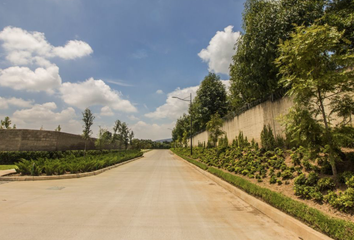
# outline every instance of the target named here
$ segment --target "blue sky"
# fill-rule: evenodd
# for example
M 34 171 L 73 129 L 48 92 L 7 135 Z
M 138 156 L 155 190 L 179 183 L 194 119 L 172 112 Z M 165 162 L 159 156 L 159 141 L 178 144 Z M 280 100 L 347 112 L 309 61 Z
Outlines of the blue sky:
M 96 117 L 94 124 L 94 136 L 99 126 L 110 130 L 116 118 L 126 122 L 134 130 L 136 138 L 149 138 L 154 139 L 169 138 L 176 119 L 187 110 L 188 104 L 172 99 L 172 95 L 188 96 L 191 91 L 194 95 L 201 80 L 211 71 L 217 73 L 225 80 L 229 79 L 227 68 L 234 52 L 233 47 L 240 35 L 244 0 L 189 0 L 152 0 L 146 1 L 89 0 L 0 0 L 0 119 L 9 116 L 18 128 L 23 128 L 53 130 L 60 123 L 62 131 L 80 134 L 82 130 L 81 113 L 85 107 L 89 107 Z

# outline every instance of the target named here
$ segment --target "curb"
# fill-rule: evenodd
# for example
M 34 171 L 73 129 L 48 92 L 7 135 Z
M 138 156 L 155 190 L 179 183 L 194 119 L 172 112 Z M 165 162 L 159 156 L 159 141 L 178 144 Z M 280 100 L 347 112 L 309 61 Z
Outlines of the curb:
M 74 174 L 70 174 L 46 176 L 19 176 L 15 177 L 5 176 L 0 177 L 0 181 L 29 181 L 48 180 L 69 179 L 86 177 L 100 174 L 106 171 L 117 167 L 131 162 L 140 159 L 144 157 L 145 156 L 141 156 L 136 158 L 135 158 L 113 165 L 105 168 L 90 172 L 80 173 Z
M 308 240 L 333 240 L 333 239 L 315 230 L 298 220 L 289 215 L 288 215 L 274 207 L 245 192 L 231 184 L 216 176 L 208 172 L 203 170 L 191 163 L 175 154 L 171 151 L 172 154 L 180 160 L 182 160 L 188 164 L 193 168 L 201 173 L 210 179 L 215 182 L 220 186 L 241 199 L 255 208 L 285 228 L 290 229 L 299 236 L 299 239 Z

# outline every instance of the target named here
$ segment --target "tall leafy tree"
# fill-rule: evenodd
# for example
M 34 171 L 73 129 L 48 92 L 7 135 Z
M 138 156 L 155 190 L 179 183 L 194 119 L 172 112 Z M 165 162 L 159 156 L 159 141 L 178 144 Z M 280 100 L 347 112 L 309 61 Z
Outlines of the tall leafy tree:
M 204 79 L 201 83 L 193 103 L 190 109 L 190 114 L 193 114 L 193 118 L 200 129 L 205 129 L 207 123 L 211 118 L 211 116 L 217 113 L 222 117 L 226 115 L 228 108 L 227 94 L 226 93 L 225 87 L 220 80 L 220 77 L 213 73 L 209 73 Z
M 290 35 L 294 28 L 294 24 L 303 25 L 310 25 L 317 19 L 323 16 L 324 6 L 326 0 L 280 0 L 276 1 L 260 0 L 246 0 L 243 16 L 243 25 L 244 33 L 241 38 L 236 44 L 236 52 L 233 58 L 233 62 L 230 68 L 230 75 L 231 85 L 230 89 L 232 98 L 231 100 L 233 108 L 237 108 L 256 99 L 271 95 L 279 89 L 278 81 L 279 81 L 278 68 L 274 63 L 275 59 L 279 56 L 277 50 L 279 40 L 284 40 L 289 39 Z
M 11 119 L 7 116 L 3 119 L 5 120 L 1 120 L 1 126 L 6 129 L 10 129 L 11 127 Z
M 129 144 L 132 145 L 134 136 L 134 132 L 131 130 L 129 133 Z
M 99 149 L 104 149 L 110 142 L 111 144 L 112 138 L 112 133 L 107 130 L 108 129 L 104 129 L 100 127 L 99 128 L 99 135 L 95 143 L 95 146 Z
M 208 122 L 207 125 L 207 130 L 209 133 L 209 139 L 213 144 L 214 148 L 220 136 L 224 134 L 225 133 L 221 130 L 222 124 L 223 126 L 223 121 L 218 113 L 215 113 Z
M 129 129 L 126 123 L 124 121 L 121 125 L 120 132 L 121 139 L 125 149 L 126 150 L 129 144 Z
M 336 114 L 343 115 L 352 115 L 354 111 L 353 90 L 354 92 L 354 73 L 352 68 L 354 65 L 354 55 L 352 51 L 348 51 L 344 54 L 337 52 L 338 46 L 343 41 L 352 44 L 344 39 L 344 31 L 340 32 L 334 27 L 327 25 L 314 25 L 309 27 L 303 26 L 296 27 L 295 32 L 291 35 L 291 39 L 281 44 L 279 50 L 280 56 L 275 63 L 279 66 L 284 86 L 292 86 L 288 94 L 293 97 L 296 109 L 306 109 L 311 115 L 313 119 L 320 120 L 324 127 L 323 139 L 325 146 L 325 151 L 329 153 L 330 161 L 333 174 L 337 175 L 336 162 L 338 158 L 337 153 L 339 149 L 333 132 L 337 126 L 331 122 L 332 116 Z
M 83 116 L 82 120 L 84 123 L 83 128 L 83 132 L 82 136 L 85 140 L 85 151 L 86 153 L 87 141 L 91 140 L 91 138 L 90 138 L 92 133 L 91 126 L 93 125 L 93 121 L 95 118 L 95 116 L 94 116 L 89 108 L 86 108 L 84 112 L 82 112 L 82 116 Z

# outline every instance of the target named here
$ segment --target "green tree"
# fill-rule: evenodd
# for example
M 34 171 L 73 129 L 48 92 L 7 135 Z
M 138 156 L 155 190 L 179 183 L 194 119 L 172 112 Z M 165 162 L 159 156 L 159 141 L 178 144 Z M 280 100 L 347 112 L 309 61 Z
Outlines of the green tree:
M 94 116 L 89 108 L 86 108 L 84 112 L 82 112 L 82 116 L 83 116 L 82 120 L 84 123 L 83 128 L 83 132 L 82 136 L 85 140 L 85 151 L 86 153 L 87 141 L 91 140 L 91 138 L 90 137 L 92 133 L 91 126 L 93 125 L 93 121 L 95 118 L 95 116 Z
M 210 120 L 207 124 L 207 130 L 209 134 L 209 139 L 213 144 L 213 145 L 215 148 L 219 137 L 224 134 L 224 131 L 221 130 L 222 124 L 223 126 L 223 121 L 220 117 L 218 113 L 217 113 L 213 115 Z
M 121 125 L 120 132 L 121 139 L 124 146 L 125 150 L 128 148 L 129 142 L 129 129 L 126 123 L 124 121 Z
M 226 93 L 225 87 L 220 80 L 220 77 L 213 73 L 209 73 L 204 79 L 201 83 L 191 107 L 190 108 L 190 114 L 193 114 L 193 119 L 196 123 L 198 129 L 205 129 L 207 123 L 211 118 L 211 116 L 217 113 L 222 117 L 226 115 L 228 108 L 227 94 Z
M 129 133 L 129 137 L 128 135 L 129 139 L 129 144 L 132 146 L 134 136 L 134 132 L 131 130 Z
M 104 129 L 100 127 L 99 128 L 99 135 L 95 143 L 96 148 L 100 149 L 104 149 L 110 142 L 111 144 L 112 138 L 112 133 L 107 130 L 108 129 Z
M 61 132 L 61 126 L 59 124 L 58 126 L 55 130 L 55 131 L 60 132 Z
M 120 148 L 121 142 L 122 142 L 120 134 L 121 130 L 121 124 L 122 124 L 120 120 L 116 120 L 113 129 L 112 143 L 114 144 L 119 148 Z
M 331 123 L 332 116 L 342 112 L 338 110 L 343 108 L 344 100 L 348 101 L 345 107 L 349 112 L 354 113 L 354 103 L 352 98 L 354 87 L 354 74 L 352 67 L 354 64 L 354 54 L 350 51 L 344 54 L 337 54 L 336 50 L 342 41 L 352 44 L 343 37 L 344 32 L 340 32 L 334 27 L 327 25 L 313 25 L 309 27 L 303 26 L 296 27 L 295 32 L 291 34 L 291 39 L 284 42 L 279 46 L 280 56 L 275 63 L 279 66 L 282 78 L 281 82 L 286 86 L 291 88 L 288 93 L 294 100 L 296 109 L 306 109 L 311 114 L 312 118 L 321 121 L 324 127 L 323 140 L 325 144 L 325 148 L 329 155 L 333 174 L 337 176 L 336 162 L 338 158 L 337 153 L 339 150 L 337 143 L 334 138 L 333 132 L 337 126 Z M 325 107 L 329 104 L 330 108 Z
M 7 116 L 3 119 L 5 120 L 1 120 L 1 126 L 6 129 L 11 129 L 11 121 L 9 117 Z
M 280 55 L 277 51 L 279 40 L 284 40 L 289 39 L 290 35 L 294 28 L 294 24 L 302 25 L 310 25 L 317 19 L 323 16 L 324 5 L 326 0 L 280 0 L 276 1 L 260 0 L 246 0 L 243 16 L 243 25 L 244 33 L 235 46 L 236 52 L 233 58 L 233 62 L 230 67 L 230 77 L 231 85 L 230 89 L 231 95 L 231 103 L 234 109 L 238 108 L 257 99 L 269 96 L 279 89 L 279 70 L 273 61 Z
M 182 139 L 182 143 L 184 147 L 187 147 L 188 145 L 188 141 L 187 143 L 189 136 L 189 135 L 187 131 L 184 131 Z
M 344 29 L 343 37 L 351 42 L 349 45 L 346 41 L 341 41 L 336 50 L 340 53 L 345 53 L 349 50 L 354 48 L 354 0 L 328 0 L 326 7 L 326 13 L 323 19 L 328 25 L 336 27 L 338 31 L 342 32 Z

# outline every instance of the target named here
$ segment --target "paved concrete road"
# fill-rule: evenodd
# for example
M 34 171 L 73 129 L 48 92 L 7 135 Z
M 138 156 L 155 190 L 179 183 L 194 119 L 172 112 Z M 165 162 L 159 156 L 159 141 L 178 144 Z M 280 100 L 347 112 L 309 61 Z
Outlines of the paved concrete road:
M 256 240 L 295 239 L 299 238 L 241 200 L 231 194 L 188 165 L 182 160 L 178 160 L 166 150 L 157 150 L 146 153 L 144 158 L 92 177 L 76 179 L 27 182 L 0 182 L 0 240 L 6 240 L 75 239 L 150 240 L 169 240 L 173 239 L 190 240 L 254 239 Z

